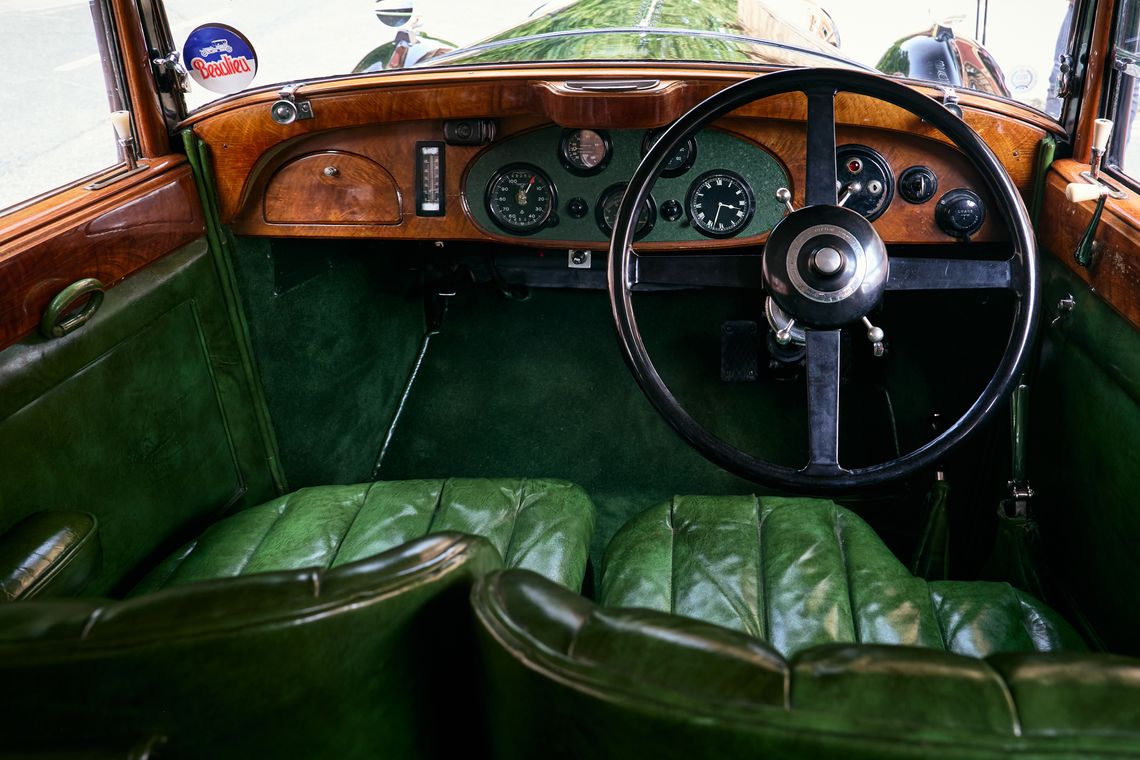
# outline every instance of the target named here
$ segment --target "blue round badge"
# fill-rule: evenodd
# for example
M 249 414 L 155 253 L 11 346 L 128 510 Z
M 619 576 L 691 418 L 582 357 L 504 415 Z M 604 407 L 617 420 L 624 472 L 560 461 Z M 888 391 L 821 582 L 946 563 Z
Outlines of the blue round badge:
M 189 34 L 183 49 L 183 60 L 190 76 L 198 84 L 210 91 L 225 94 L 238 92 L 247 87 L 255 77 L 257 65 L 256 55 L 248 39 L 235 29 L 224 24 L 212 23 L 198 27 Z

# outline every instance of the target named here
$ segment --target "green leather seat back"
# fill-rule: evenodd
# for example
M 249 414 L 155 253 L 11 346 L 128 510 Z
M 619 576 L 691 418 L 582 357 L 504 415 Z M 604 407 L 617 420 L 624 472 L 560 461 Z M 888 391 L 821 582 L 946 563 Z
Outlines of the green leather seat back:
M 1140 660 L 1083 653 L 1008 653 L 975 658 L 929 648 L 857 644 L 827 644 L 806 648 L 787 659 L 764 641 L 738 631 L 655 610 L 604 608 L 524 570 L 489 573 L 471 591 L 489 685 L 486 711 L 491 727 L 492 758 L 692 758 L 696 757 L 993 758 L 1119 757 L 1140 754 Z
M 237 513 L 210 526 L 201 536 L 162 561 L 132 592 L 132 596 L 200 580 L 310 567 L 333 568 L 383 552 L 415 538 L 443 530 L 486 537 L 508 566 L 532 570 L 576 591 L 582 585 L 596 513 L 590 499 L 579 487 L 564 481 L 531 479 L 450 479 L 382 482 L 308 488 Z
M 1045 605 L 1004 583 L 926 581 L 911 574 L 859 516 L 831 502 L 808 498 L 687 496 L 676 498 L 634 517 L 611 540 L 604 559 L 599 600 L 604 606 L 646 608 L 690 617 L 764 639 L 786 657 L 820 644 L 847 642 L 921 646 L 980 657 L 999 652 L 1077 650 L 1085 648 L 1078 634 Z
M 17 602 L 0 606 L 0 756 L 85 757 L 98 748 L 156 745 L 162 758 L 334 757 L 339 758 L 418 757 L 467 745 L 469 705 L 480 698 L 469 672 L 472 645 L 467 594 L 473 579 L 501 565 L 497 552 L 486 539 L 449 532 L 416 539 L 386 553 L 330 569 L 289 570 L 195 583 L 123 601 L 76 599 Z M 442 720 L 454 734 L 437 730 Z

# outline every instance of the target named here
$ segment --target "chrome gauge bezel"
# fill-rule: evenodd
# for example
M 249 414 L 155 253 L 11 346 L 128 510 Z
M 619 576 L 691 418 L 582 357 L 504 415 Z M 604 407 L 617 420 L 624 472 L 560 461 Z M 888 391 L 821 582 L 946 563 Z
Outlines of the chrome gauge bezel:
M 619 182 L 609 186 L 600 194 L 595 204 L 595 218 L 598 228 L 607 236 L 612 235 L 612 226 L 605 218 L 605 210 L 607 201 L 615 197 L 619 201 L 624 194 L 626 187 L 626 183 Z M 657 207 L 655 201 L 651 195 L 644 200 L 643 205 L 646 211 L 646 223 L 638 228 L 634 240 L 641 240 L 653 230 L 657 220 Z
M 685 212 L 691 226 L 701 234 L 707 237 L 718 239 L 730 238 L 739 234 L 746 229 L 751 222 L 755 213 L 755 195 L 750 183 L 740 174 L 724 169 L 715 169 L 699 175 L 690 185 L 686 194 L 685 207 Z M 730 228 L 723 230 L 715 230 L 705 226 L 694 211 L 693 205 L 698 190 L 703 184 L 716 177 L 723 177 L 739 185 L 744 193 L 747 206 L 743 219 L 736 223 Z
M 537 166 L 524 162 L 515 162 L 504 166 L 495 171 L 488 182 L 484 194 L 484 204 L 491 221 L 504 231 L 518 235 L 531 235 L 550 225 L 556 218 L 557 200 L 558 196 L 557 188 L 548 173 Z M 500 210 L 493 201 L 493 190 L 502 177 L 512 172 L 521 170 L 533 173 L 535 177 L 544 180 L 549 190 L 550 198 L 539 218 L 532 222 L 520 225 L 503 218 Z
M 860 182 L 860 189 L 848 200 L 845 207 L 858 212 L 869 221 L 874 221 L 886 212 L 894 198 L 895 184 L 892 168 L 884 156 L 874 149 L 862 144 L 844 144 L 836 147 L 837 180 L 840 184 L 839 193 L 843 193 L 843 186 L 854 181 Z M 883 186 L 878 195 L 870 196 L 867 192 L 872 181 L 880 182 Z M 859 163 L 859 170 L 853 173 L 848 167 L 853 161 Z
M 675 178 L 683 175 L 691 169 L 695 163 L 697 158 L 698 144 L 695 136 L 686 139 L 683 149 L 688 153 L 681 164 L 671 169 L 667 168 L 661 171 L 660 176 L 667 178 Z M 651 129 L 646 131 L 641 141 L 641 158 L 645 156 L 659 137 L 666 130 L 662 129 Z M 666 164 L 667 166 L 678 153 L 675 153 Z
M 609 164 L 613 155 L 613 143 L 609 134 L 603 130 L 586 128 L 568 129 L 563 131 L 558 147 L 558 158 L 563 168 L 577 176 L 593 176 L 603 171 Z M 588 131 L 598 135 L 604 145 L 604 153 L 599 163 L 593 167 L 582 167 L 571 158 L 570 149 L 571 140 L 582 133 Z

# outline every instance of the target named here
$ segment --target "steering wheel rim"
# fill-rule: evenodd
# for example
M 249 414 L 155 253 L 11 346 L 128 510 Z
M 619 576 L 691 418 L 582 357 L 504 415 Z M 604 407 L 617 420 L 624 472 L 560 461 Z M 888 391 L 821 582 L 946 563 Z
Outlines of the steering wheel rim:
M 877 486 L 906 477 L 935 464 L 999 411 L 1027 363 L 1040 316 L 1036 242 L 1022 198 L 1000 161 L 972 127 L 931 98 L 885 77 L 843 69 L 793 69 L 755 77 L 724 89 L 700 103 L 671 125 L 648 151 L 632 177 L 618 210 L 609 250 L 608 283 L 612 314 L 625 360 L 640 387 L 667 422 L 702 455 L 727 470 L 752 481 L 797 492 L 833 493 Z M 834 98 L 840 91 L 867 96 L 895 105 L 928 122 L 944 134 L 978 171 L 1010 233 L 1012 252 L 1006 262 L 1008 283 L 1002 286 L 1016 295 L 1012 328 L 999 365 L 980 395 L 961 417 L 933 439 L 913 451 L 878 464 L 846 470 L 838 462 L 839 329 L 807 331 L 806 384 L 808 388 L 809 462 L 803 469 L 779 465 L 749 454 L 711 433 L 688 413 L 665 384 L 648 354 L 633 311 L 635 212 L 646 198 L 669 158 L 681 143 L 717 119 L 758 99 L 800 91 L 808 98 L 805 210 L 826 203 L 827 169 L 820 152 L 830 152 L 830 185 L 835 185 L 835 137 Z M 887 274 L 884 289 L 927 289 L 909 286 L 905 269 L 899 281 Z M 834 403 L 833 446 L 828 429 L 817 434 L 816 422 L 825 418 Z M 928 278 L 915 280 L 938 290 L 949 286 Z M 819 377 L 834 379 L 833 388 L 821 388 Z M 815 462 L 820 451 L 835 462 Z M 995 268 L 993 283 L 1005 276 Z M 965 288 L 994 286 L 967 284 Z M 789 216 L 776 225 L 771 236 Z M 938 259 L 939 264 L 956 260 Z

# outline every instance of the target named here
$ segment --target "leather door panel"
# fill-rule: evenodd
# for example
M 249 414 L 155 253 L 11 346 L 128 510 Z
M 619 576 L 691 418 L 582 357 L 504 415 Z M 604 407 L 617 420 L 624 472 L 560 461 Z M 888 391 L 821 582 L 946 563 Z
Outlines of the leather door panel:
M 110 291 L 95 318 L 71 335 L 51 340 L 34 335 L 0 353 L 0 471 L 0 532 L 28 514 L 42 510 L 85 510 L 99 519 L 104 561 L 85 591 L 103 595 L 128 582 L 147 566 L 147 556 L 164 551 L 187 531 L 233 504 L 262 501 L 274 493 L 266 447 L 253 416 L 253 401 L 213 262 L 201 239 L 141 270 Z

